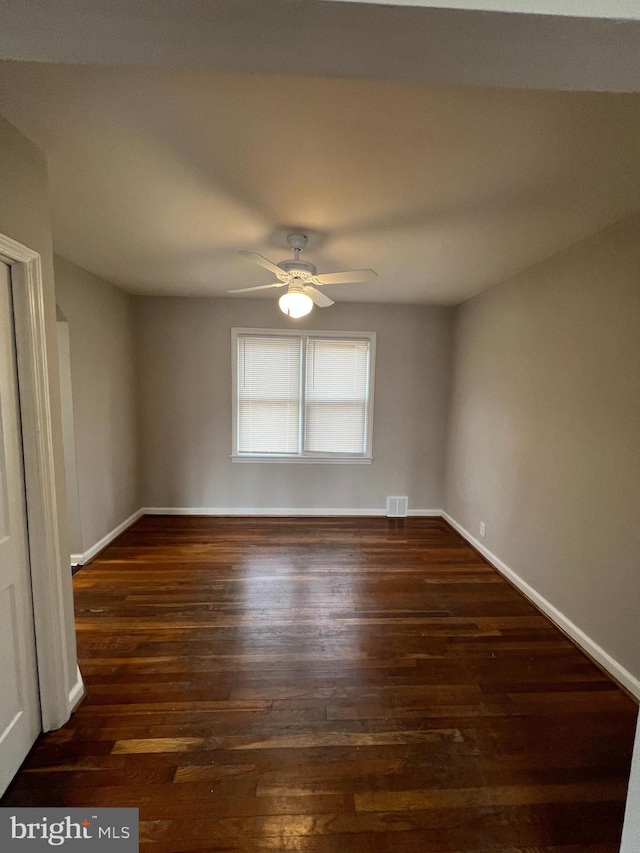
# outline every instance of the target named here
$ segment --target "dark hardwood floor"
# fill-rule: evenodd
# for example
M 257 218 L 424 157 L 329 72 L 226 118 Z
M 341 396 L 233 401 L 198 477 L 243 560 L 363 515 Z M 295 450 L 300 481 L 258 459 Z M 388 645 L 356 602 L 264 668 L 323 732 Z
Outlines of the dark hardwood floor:
M 88 696 L 64 729 L 40 738 L 2 805 L 140 806 L 141 837 L 155 853 L 194 851 L 317 851 L 335 853 L 618 853 L 637 707 L 632 701 L 440 519 L 325 518 L 243 518 L 145 517 L 74 577 L 80 661 Z

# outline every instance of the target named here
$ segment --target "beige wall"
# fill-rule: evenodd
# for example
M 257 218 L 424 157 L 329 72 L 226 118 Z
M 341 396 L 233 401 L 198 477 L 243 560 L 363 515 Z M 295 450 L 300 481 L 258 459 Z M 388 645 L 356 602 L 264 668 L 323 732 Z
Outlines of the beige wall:
M 58 309 L 57 333 L 63 440 L 64 447 L 69 543 L 73 563 L 73 556 L 83 552 L 82 540 L 80 502 L 78 479 L 72 386 L 69 325 L 61 311 Z
M 452 309 L 409 306 L 338 304 L 327 310 L 316 310 L 297 327 L 336 330 L 377 332 L 377 350 L 373 448 L 374 462 L 370 465 L 232 463 L 231 458 L 231 327 L 281 328 L 293 325 L 278 309 L 276 300 L 145 297 L 137 299 L 141 402 L 143 493 L 144 506 L 231 508 L 385 508 L 386 494 L 408 494 L 412 509 L 437 509 L 441 507 Z
M 138 442 L 136 366 L 135 362 L 133 297 L 111 284 L 55 255 L 56 300 L 69 325 L 71 368 L 81 535 L 80 551 L 85 552 L 140 508 L 141 502 L 138 485 Z
M 38 252 L 41 256 L 43 277 L 51 403 L 53 423 L 54 461 L 56 470 L 59 538 L 60 554 L 69 554 L 67 529 L 64 463 L 57 364 L 56 319 L 51 237 L 46 164 L 43 156 L 35 146 L 5 119 L 0 116 L 0 232 Z M 69 678 L 67 690 L 71 691 L 76 681 L 76 647 L 70 570 L 64 581 L 64 601 L 67 630 L 67 662 Z
M 478 537 L 480 520 L 487 524 L 484 545 L 630 672 L 640 678 L 639 606 L 640 588 L 640 215 L 607 229 L 462 305 L 457 315 L 452 402 L 449 427 L 445 509 L 474 536 Z

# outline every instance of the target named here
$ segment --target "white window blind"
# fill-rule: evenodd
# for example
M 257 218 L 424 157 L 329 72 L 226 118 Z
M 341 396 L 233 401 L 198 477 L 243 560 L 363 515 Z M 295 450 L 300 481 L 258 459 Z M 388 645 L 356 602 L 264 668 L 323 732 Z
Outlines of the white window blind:
M 371 463 L 375 332 L 361 332 L 303 331 L 241 328 L 232 330 L 235 355 L 235 370 L 233 379 L 234 425 L 232 458 L 236 461 L 280 461 L 354 463 Z
M 300 450 L 300 412 L 301 358 L 302 342 L 300 337 L 239 335 L 238 340 L 237 378 L 238 422 L 238 453 L 298 454 Z
M 355 340 L 308 338 L 306 352 L 306 389 L 304 449 L 309 453 L 364 454 L 366 449 L 367 412 L 368 408 L 369 341 L 361 339 Z

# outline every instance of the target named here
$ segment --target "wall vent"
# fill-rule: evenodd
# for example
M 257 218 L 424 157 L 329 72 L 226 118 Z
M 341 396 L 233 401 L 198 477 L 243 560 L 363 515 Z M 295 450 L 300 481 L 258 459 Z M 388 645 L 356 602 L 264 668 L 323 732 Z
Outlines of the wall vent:
M 403 517 L 407 517 L 408 513 L 408 496 L 387 496 L 386 509 L 387 517 L 394 518 Z

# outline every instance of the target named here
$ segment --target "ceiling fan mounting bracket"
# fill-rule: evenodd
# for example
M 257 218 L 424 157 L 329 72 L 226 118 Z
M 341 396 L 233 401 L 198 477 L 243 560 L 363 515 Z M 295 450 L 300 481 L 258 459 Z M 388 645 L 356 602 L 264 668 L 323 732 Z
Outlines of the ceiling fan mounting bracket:
M 290 234 L 287 238 L 287 242 L 292 251 L 300 251 L 304 250 L 307 244 L 308 240 L 307 236 L 302 234 Z

